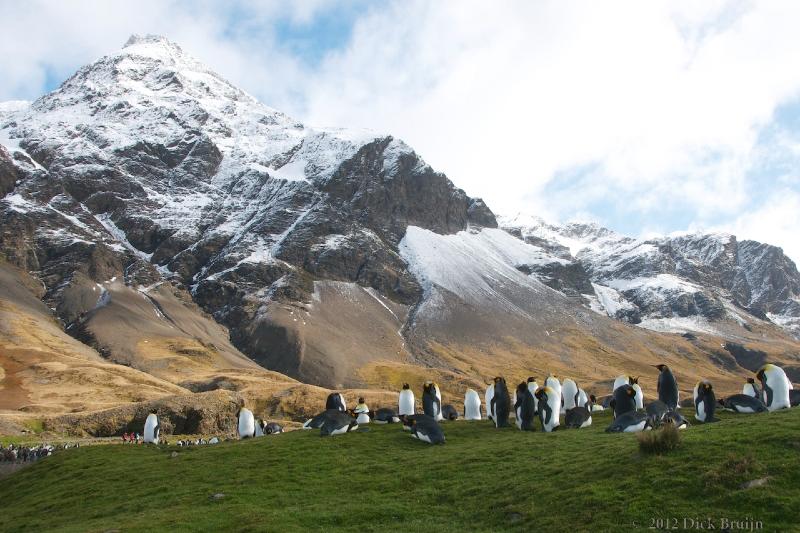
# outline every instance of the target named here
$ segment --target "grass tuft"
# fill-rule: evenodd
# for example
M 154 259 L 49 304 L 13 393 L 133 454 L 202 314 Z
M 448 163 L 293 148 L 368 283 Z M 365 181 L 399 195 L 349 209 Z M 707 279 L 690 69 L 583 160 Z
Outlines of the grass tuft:
M 662 455 L 677 449 L 681 445 L 682 437 L 679 429 L 672 424 L 665 424 L 659 430 L 640 432 L 637 436 L 640 451 L 645 454 L 652 455 Z
M 708 470 L 704 476 L 705 480 L 710 484 L 731 488 L 738 487 L 751 480 L 755 477 L 760 476 L 765 470 L 764 466 L 750 453 L 742 455 L 732 453 L 727 456 L 724 462 L 714 468 Z

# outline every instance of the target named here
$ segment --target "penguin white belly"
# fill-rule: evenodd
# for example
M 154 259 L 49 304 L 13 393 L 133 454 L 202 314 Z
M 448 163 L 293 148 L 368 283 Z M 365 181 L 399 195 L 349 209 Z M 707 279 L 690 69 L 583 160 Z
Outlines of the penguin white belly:
M 521 429 L 522 421 L 521 411 L 521 407 L 519 407 L 515 409 L 515 423 L 518 429 Z
M 635 396 L 636 410 L 640 410 L 644 409 L 644 399 L 643 392 L 641 388 L 638 383 L 632 385 L 635 392 Z
M 260 437 L 264 436 L 264 433 L 260 423 L 256 422 L 255 425 L 254 437 Z
M 444 419 L 441 409 L 442 403 L 442 399 L 440 391 L 438 385 L 435 385 L 435 394 L 438 400 L 438 404 L 433 408 L 436 410 L 436 414 L 435 419 L 438 421 L 443 421 Z
M 360 424 L 366 424 L 370 423 L 370 419 L 368 413 L 359 413 L 357 419 L 357 423 Z
M 750 414 L 755 412 L 754 409 L 748 406 L 735 406 L 734 409 L 737 412 L 741 413 Z
M 535 382 L 528 382 L 527 385 L 528 389 L 533 397 L 534 401 L 534 412 L 538 412 L 538 400 L 535 395 L 536 391 L 539 387 L 538 383 L 534 381 Z
M 147 417 L 144 428 L 144 442 L 149 443 L 158 444 L 159 440 L 159 437 L 156 433 L 156 429 L 158 425 L 157 415 L 151 413 Z
M 701 402 L 697 404 L 696 409 L 695 417 L 698 421 L 705 422 L 706 417 L 705 408 L 705 402 Z
M 585 428 L 591 426 L 592 422 L 592 420 L 591 415 L 585 422 L 581 424 L 580 428 Z
M 432 442 L 429 436 L 425 434 L 421 433 L 417 433 L 415 436 L 420 440 L 427 443 L 432 443 Z
M 577 398 L 579 394 L 578 388 L 575 382 L 570 379 L 566 379 L 562 385 L 562 413 L 577 406 Z
M 247 409 L 241 409 L 238 424 L 238 434 L 240 438 L 252 437 L 255 432 L 255 420 L 252 412 Z
M 645 426 L 647 422 L 646 420 L 643 421 L 637 424 L 631 425 L 625 428 L 623 432 L 639 432 L 643 431 Z
M 615 380 L 612 387 L 612 393 L 619 387 L 626 384 L 629 384 L 629 380 L 628 376 L 618 376 Z
M 400 392 L 399 401 L 399 406 L 398 415 L 411 415 L 415 414 L 415 398 L 413 392 L 407 389 Z
M 494 417 L 491 406 L 494 395 L 494 384 L 491 384 L 487 389 L 485 395 L 485 406 L 486 410 L 487 418 L 494 420 Z
M 331 435 L 335 435 L 347 433 L 350 429 L 351 431 L 349 424 L 339 428 L 335 429 L 331 431 Z M 359 425 L 355 425 L 352 429 L 353 430 L 357 429 Z
M 477 392 L 470 389 L 465 393 L 465 420 L 481 420 L 480 398 Z

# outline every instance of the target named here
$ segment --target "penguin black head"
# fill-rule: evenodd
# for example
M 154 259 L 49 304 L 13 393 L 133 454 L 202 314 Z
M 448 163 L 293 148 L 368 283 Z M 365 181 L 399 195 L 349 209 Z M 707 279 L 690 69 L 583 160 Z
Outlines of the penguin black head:
M 541 387 L 535 391 L 535 397 L 540 400 L 547 395 L 546 390 L 542 387 Z
M 524 395 L 527 390 L 527 384 L 526 382 L 522 382 L 518 384 L 517 389 L 517 396 Z
M 703 385 L 704 390 L 708 391 L 713 390 L 712 384 L 709 382 L 704 382 Z
M 661 364 L 657 364 L 659 365 L 652 365 L 656 368 L 661 372 L 662 372 L 667 369 L 668 369 L 667 365 Z
M 536 381 L 536 378 L 532 376 L 527 378 L 527 383 L 531 383 Z
M 150 413 L 156 415 L 158 414 L 158 412 L 156 408 L 155 408 L 151 410 Z
M 410 389 L 410 387 L 408 383 L 404 383 L 402 387 L 404 389 L 402 390 L 406 390 Z
M 365 399 L 363 397 L 359 397 L 358 402 L 359 403 L 363 404 L 364 402 L 365 404 Z
M 592 395 L 589 395 L 589 398 L 592 403 L 596 403 L 597 401 L 596 396 L 594 394 L 590 394 Z
M 746 382 L 750 384 L 755 384 L 755 379 L 753 378 L 748 378 L 747 377 Z
M 766 367 L 767 366 L 763 367 L 757 372 L 756 376 L 759 380 L 763 382 L 765 379 L 765 371 Z
M 630 376 L 629 379 L 629 385 L 638 384 L 639 380 L 639 376 L 633 377 L 634 376 Z

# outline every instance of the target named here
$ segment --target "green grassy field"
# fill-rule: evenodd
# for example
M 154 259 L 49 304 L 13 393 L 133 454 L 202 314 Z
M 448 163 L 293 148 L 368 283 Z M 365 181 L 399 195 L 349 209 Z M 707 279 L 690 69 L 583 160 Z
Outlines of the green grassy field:
M 668 520 L 664 525 L 680 530 L 692 520 L 711 519 L 719 530 L 722 518 L 761 520 L 764 531 L 798 531 L 800 527 L 800 408 L 783 412 L 751 416 L 721 413 L 722 422 L 687 429 L 680 449 L 663 456 L 641 455 L 634 434 L 603 434 L 610 415 L 595 416 L 593 428 L 546 434 L 494 429 L 488 422 L 444 422 L 447 444 L 433 447 L 413 439 L 397 425 L 369 426 L 369 431 L 324 438 L 315 431 L 300 431 L 248 441 L 190 448 L 107 445 L 65 451 L 0 480 L 0 531 L 208 530 L 295 531 L 310 529 L 362 531 L 495 531 L 502 530 L 583 531 L 624 531 L 650 528 L 658 518 Z M 742 483 L 768 477 L 765 486 L 744 489 Z

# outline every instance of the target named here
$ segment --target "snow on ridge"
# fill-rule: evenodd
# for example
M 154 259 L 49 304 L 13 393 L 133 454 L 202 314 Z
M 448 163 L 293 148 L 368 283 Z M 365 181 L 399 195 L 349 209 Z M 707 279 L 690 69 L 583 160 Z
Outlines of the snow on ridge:
M 463 231 L 449 235 L 443 235 L 415 226 L 409 226 L 399 246 L 400 254 L 425 292 L 426 303 L 433 307 L 441 295 L 437 289 L 441 288 L 468 302 L 484 307 L 487 301 L 512 313 L 530 318 L 529 313 L 512 301 L 508 295 L 525 290 L 538 294 L 551 290 L 532 276 L 527 276 L 516 269 L 514 265 L 536 261 L 540 256 L 539 250 L 519 240 L 502 230 L 485 228 L 477 232 Z
M 615 317 L 618 311 L 633 310 L 637 308 L 632 304 L 614 288 L 594 283 L 591 284 L 595 292 L 595 296 L 600 307 L 604 313 L 611 317 Z
M 702 288 L 695 284 L 684 280 L 674 275 L 661 273 L 651 277 L 638 277 L 630 279 L 612 279 L 605 282 L 607 286 L 621 292 L 633 290 L 648 290 L 690 293 L 702 292 Z

